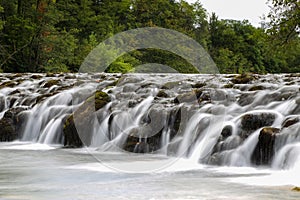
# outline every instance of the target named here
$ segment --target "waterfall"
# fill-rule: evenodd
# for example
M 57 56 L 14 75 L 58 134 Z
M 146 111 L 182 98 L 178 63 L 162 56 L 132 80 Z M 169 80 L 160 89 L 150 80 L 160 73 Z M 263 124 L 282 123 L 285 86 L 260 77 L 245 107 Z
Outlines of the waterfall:
M 70 134 L 65 132 L 72 114 L 83 108 L 90 97 L 94 95 L 96 91 L 102 91 L 109 96 L 110 100 L 93 114 L 85 117 L 88 123 L 86 130 L 86 141 L 84 145 L 95 148 L 99 151 L 117 151 L 141 153 L 151 153 L 183 157 L 197 163 L 238 166 L 268 165 L 276 169 L 292 168 L 299 166 L 300 138 L 300 99 L 299 90 L 300 86 L 298 78 L 290 75 L 257 75 L 255 80 L 247 84 L 233 84 L 234 75 L 192 75 L 170 74 L 103 74 L 58 74 L 51 76 L 40 74 L 35 75 L 27 74 L 14 78 L 11 74 L 1 75 L 5 83 L 11 81 L 16 85 L 8 87 L 0 85 L 0 125 L 11 126 L 14 134 L 8 136 L 0 131 L 0 140 L 17 140 L 48 144 L 65 144 L 74 143 L 75 148 L 78 143 L 70 141 L 76 138 L 76 129 L 69 128 Z

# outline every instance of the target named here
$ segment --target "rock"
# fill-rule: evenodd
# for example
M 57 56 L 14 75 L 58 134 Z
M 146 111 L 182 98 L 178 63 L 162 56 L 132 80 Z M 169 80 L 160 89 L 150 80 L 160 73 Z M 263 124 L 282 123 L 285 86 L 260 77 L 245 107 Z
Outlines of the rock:
M 256 78 L 253 75 L 249 74 L 240 74 L 242 75 L 238 75 L 231 79 L 231 82 L 235 84 L 247 84 L 254 80 Z
M 238 104 L 241 106 L 245 106 L 250 104 L 254 101 L 255 97 L 253 94 L 254 93 L 245 93 L 241 94 L 241 95 L 238 100 Z
M 15 130 L 15 128 L 12 120 L 11 119 L 3 118 L 0 121 L 0 128 L 1 126 L 0 133 L 0 142 L 7 142 L 12 141 L 18 139 L 18 136 Z
M 7 142 L 15 140 L 19 138 L 19 127 L 21 126 L 22 122 L 19 117 L 18 117 L 21 112 L 25 110 L 25 108 L 21 107 L 15 107 L 17 108 L 12 108 L 5 112 L 4 116 L 3 117 L 0 121 L 0 142 Z
M 149 144 L 143 141 L 142 142 L 138 142 L 135 147 L 134 149 L 134 153 L 149 153 L 150 151 L 150 149 Z
M 197 83 L 192 85 L 192 88 L 201 88 L 207 85 L 205 84 L 207 83 L 203 83 L 199 82 Z
M 174 81 L 176 82 L 168 82 L 163 85 L 161 89 L 172 89 L 176 87 L 181 87 L 179 86 L 183 83 L 179 81 Z
M 90 144 L 92 135 L 90 134 L 92 130 L 93 126 L 93 120 L 95 116 L 93 115 L 94 111 L 96 111 L 100 109 L 106 105 L 111 100 L 109 96 L 104 92 L 100 91 L 96 91 L 95 94 L 88 98 L 75 112 L 75 113 L 70 115 L 66 120 L 64 124 L 63 130 L 64 140 L 64 146 L 74 148 L 81 147 L 84 145 L 88 145 Z M 74 119 L 74 115 L 76 115 L 76 120 L 77 124 L 75 125 Z M 79 138 L 78 130 L 79 130 L 81 134 Z M 95 106 L 95 108 L 92 107 L 93 103 Z
M 257 165 L 269 165 L 271 162 L 273 158 L 275 152 L 274 147 L 276 136 L 280 131 L 281 130 L 276 128 L 270 127 L 264 127 L 260 132 L 257 145 L 256 146 L 251 158 L 253 163 Z
M 167 93 L 166 93 L 162 90 L 160 90 L 157 94 L 156 96 L 162 98 L 168 98 L 169 97 Z
M 293 190 L 291 191 L 300 192 L 300 187 L 295 187 L 291 189 Z
M 30 77 L 30 78 L 35 79 L 40 79 L 44 77 L 42 75 L 34 74 L 31 76 Z
M 187 103 L 198 102 L 196 101 L 202 97 L 204 100 L 205 98 L 208 99 L 204 96 L 206 95 L 202 95 L 202 90 L 197 89 L 195 90 L 194 90 L 190 92 L 178 95 L 174 100 L 174 103 Z
M 226 126 L 222 129 L 221 136 L 225 139 L 232 135 L 232 126 L 228 125 Z
M 267 89 L 263 86 L 261 85 L 258 85 L 250 87 L 248 91 L 254 91 Z
M 282 128 L 286 128 L 295 124 L 299 122 L 300 121 L 299 117 L 289 117 L 287 118 L 286 118 L 282 124 Z
M 17 85 L 18 84 L 14 81 L 9 81 L 5 82 L 1 84 L 0 85 L 0 89 L 7 87 L 13 87 Z
M 275 120 L 275 115 L 272 113 L 263 112 L 259 113 L 256 113 L 246 114 L 241 117 L 241 129 L 247 131 L 253 131 L 265 126 L 271 126 Z
M 224 88 L 233 88 L 234 86 L 234 84 L 227 84 L 222 87 Z
M 55 85 L 58 85 L 60 81 L 55 79 L 53 79 L 48 81 L 41 87 L 45 88 L 49 88 Z

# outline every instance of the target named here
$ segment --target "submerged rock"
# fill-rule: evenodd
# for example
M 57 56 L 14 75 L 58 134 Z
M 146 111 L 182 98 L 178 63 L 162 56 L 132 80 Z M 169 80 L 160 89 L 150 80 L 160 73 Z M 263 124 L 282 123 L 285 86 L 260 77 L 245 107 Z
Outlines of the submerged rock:
M 258 142 L 252 155 L 252 162 L 257 165 L 269 165 L 271 162 L 273 158 L 275 152 L 274 147 L 276 136 L 280 131 L 281 130 L 276 128 L 270 127 L 266 127 L 261 130 L 259 135 Z
M 73 148 L 82 147 L 83 145 L 87 145 L 88 146 L 91 142 L 91 138 L 92 136 L 88 133 L 90 133 L 92 128 L 93 128 L 94 112 L 100 109 L 105 106 L 109 101 L 110 103 L 110 97 L 104 92 L 100 91 L 96 91 L 95 94 L 90 97 L 80 106 L 78 110 L 75 111 L 75 113 L 70 115 L 66 120 L 64 124 L 63 130 L 64 138 L 64 146 Z M 78 129 L 80 129 L 80 133 L 86 133 L 80 135 L 80 137 L 78 133 Z M 74 119 L 74 114 L 76 115 L 76 120 L 75 120 L 77 124 L 75 124 Z M 95 107 L 94 109 L 92 106 L 93 104 Z

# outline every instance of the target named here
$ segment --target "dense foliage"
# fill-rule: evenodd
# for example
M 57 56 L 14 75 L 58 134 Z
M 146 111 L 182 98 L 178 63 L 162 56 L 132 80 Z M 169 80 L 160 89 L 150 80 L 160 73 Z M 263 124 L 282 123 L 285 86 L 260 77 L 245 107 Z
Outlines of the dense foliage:
M 246 72 L 265 73 L 300 72 L 299 0 L 270 0 L 274 8 L 269 15 L 269 23 L 263 28 L 254 27 L 246 21 L 221 20 L 214 14 L 208 18 L 208 14 L 199 1 L 194 4 L 189 4 L 183 0 L 59 0 L 0 0 L 0 71 L 7 72 L 76 72 L 84 59 L 93 48 L 102 41 L 119 32 L 141 27 L 162 27 L 179 31 L 193 38 L 203 46 L 210 54 L 222 73 L 241 73 Z M 182 58 L 169 52 L 152 49 L 142 49 L 124 55 L 116 60 L 106 71 L 111 72 L 122 72 L 133 71 L 136 66 L 148 63 L 159 63 L 170 66 L 179 71 L 189 73 L 195 73 L 194 69 Z

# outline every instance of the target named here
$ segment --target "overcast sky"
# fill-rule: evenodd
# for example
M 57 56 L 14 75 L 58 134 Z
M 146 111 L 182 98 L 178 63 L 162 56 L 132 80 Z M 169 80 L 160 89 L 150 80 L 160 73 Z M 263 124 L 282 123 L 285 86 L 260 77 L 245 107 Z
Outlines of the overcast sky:
M 203 6 L 208 12 L 210 14 L 213 12 L 215 12 L 219 18 L 224 19 L 230 19 L 241 20 L 245 19 L 249 20 L 252 25 L 256 26 L 260 26 L 261 19 L 259 18 L 261 17 L 265 14 L 266 15 L 268 14 L 269 10 L 268 6 L 266 4 L 267 0 L 200 0 L 200 1 L 203 5 Z M 196 1 L 197 0 L 186 0 L 191 3 L 192 3 Z

